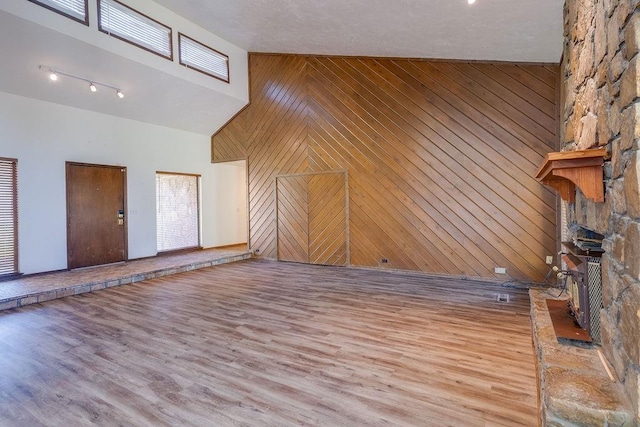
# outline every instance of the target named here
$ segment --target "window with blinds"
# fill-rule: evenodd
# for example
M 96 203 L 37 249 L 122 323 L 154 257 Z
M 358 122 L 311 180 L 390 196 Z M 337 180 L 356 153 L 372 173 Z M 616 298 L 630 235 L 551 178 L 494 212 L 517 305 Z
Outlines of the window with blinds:
M 179 63 L 185 66 L 196 70 L 210 76 L 229 83 L 229 60 L 228 56 L 188 37 L 181 33 L 178 34 L 179 51 Z
M 200 246 L 199 213 L 199 187 L 200 175 L 195 175 L 161 172 L 156 172 L 157 231 L 157 252 L 163 252 L 196 247 Z
M 173 59 L 172 42 L 172 29 L 165 25 L 115 0 L 98 0 L 98 27 L 100 31 L 171 60 Z
M 28 0 L 30 1 L 65 16 L 89 26 L 87 0 Z
M 17 206 L 17 160 L 11 159 L 0 158 L 0 275 L 14 274 L 18 272 L 18 244 L 17 233 L 18 229 Z

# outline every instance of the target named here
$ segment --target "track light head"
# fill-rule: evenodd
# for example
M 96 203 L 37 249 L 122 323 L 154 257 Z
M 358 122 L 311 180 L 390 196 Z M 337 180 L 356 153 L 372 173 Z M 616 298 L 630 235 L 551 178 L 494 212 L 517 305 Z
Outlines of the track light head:
M 124 98 L 124 94 L 121 92 L 122 91 L 118 89 L 116 93 L 117 95 L 120 99 Z
M 95 83 L 90 83 L 89 88 L 91 92 L 97 92 L 97 87 L 93 84 Z
M 52 72 L 54 71 L 50 72 L 49 76 L 50 80 L 55 81 L 59 80 L 58 79 L 58 75 L 54 72 Z

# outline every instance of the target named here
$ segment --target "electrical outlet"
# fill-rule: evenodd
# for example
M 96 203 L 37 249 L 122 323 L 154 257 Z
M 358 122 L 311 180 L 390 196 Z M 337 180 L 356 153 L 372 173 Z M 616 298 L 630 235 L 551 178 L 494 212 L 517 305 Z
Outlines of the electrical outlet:
M 259 254 L 260 253 L 260 249 L 255 249 L 254 252 L 255 254 Z
M 510 302 L 510 295 L 508 294 L 497 294 L 496 297 L 496 301 L 499 302 Z
M 553 256 L 551 255 L 547 255 L 546 257 L 546 261 L 545 261 L 547 265 L 549 265 L 553 264 Z
M 497 274 L 507 274 L 507 269 L 502 267 L 495 267 L 494 269 L 494 273 Z
M 381 261 L 381 263 L 388 263 L 388 259 L 386 258 L 382 258 Z

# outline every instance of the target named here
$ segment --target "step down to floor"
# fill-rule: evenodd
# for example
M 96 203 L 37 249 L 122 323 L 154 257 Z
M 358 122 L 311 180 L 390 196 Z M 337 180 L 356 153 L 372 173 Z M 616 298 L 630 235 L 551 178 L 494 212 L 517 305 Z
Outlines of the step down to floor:
M 17 291 L 15 295 L 0 297 L 0 311 L 7 310 L 32 304 L 41 303 L 52 300 L 128 284 L 150 279 L 161 277 L 209 267 L 249 259 L 253 256 L 249 251 L 222 254 L 217 256 L 213 254 L 207 259 L 203 259 L 182 263 L 178 262 L 161 268 L 141 269 L 137 271 L 134 267 L 132 273 L 117 275 L 107 275 L 96 280 L 88 279 L 83 275 L 83 280 L 78 283 L 66 283 L 53 286 L 47 283 L 49 279 L 53 285 L 60 280 L 60 275 L 68 275 L 73 272 L 61 272 L 46 274 L 38 276 L 37 280 L 43 283 L 43 290 L 26 290 L 21 293 Z M 130 264 L 139 263 L 140 261 L 132 260 Z M 18 279 L 17 282 L 29 279 Z M 1 285 L 11 282 L 0 283 Z

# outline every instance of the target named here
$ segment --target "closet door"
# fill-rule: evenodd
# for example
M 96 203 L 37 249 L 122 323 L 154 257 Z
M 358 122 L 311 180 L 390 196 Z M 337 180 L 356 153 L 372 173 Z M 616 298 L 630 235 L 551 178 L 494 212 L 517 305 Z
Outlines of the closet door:
M 277 260 L 305 263 L 309 263 L 308 244 L 308 212 L 307 189 L 307 176 L 293 175 L 295 176 L 284 176 L 276 178 L 277 237 Z
M 349 264 L 348 225 L 348 193 L 346 172 L 342 171 L 299 174 L 278 176 L 276 180 L 277 253 L 278 260 L 323 265 L 339 265 L 344 266 Z
M 320 175 L 309 175 L 308 180 L 308 192 L 309 232 L 308 236 L 309 246 L 309 263 L 325 265 L 347 265 L 347 218 L 345 174 L 322 174 Z

